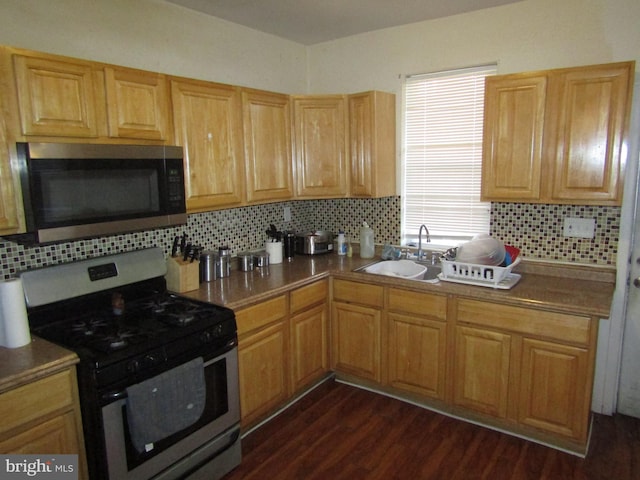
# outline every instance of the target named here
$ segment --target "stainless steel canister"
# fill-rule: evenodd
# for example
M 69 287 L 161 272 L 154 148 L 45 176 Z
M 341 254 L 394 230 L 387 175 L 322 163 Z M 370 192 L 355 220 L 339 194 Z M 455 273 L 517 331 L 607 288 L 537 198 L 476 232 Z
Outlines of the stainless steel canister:
M 255 266 L 261 268 L 265 268 L 269 266 L 269 255 L 266 251 L 261 251 L 254 254 L 254 259 Z
M 217 279 L 217 273 L 216 264 L 218 256 L 218 253 L 213 251 L 203 251 L 200 255 L 200 263 L 199 267 L 200 271 L 200 282 L 209 282 L 213 281 Z
M 229 276 L 231 267 L 231 250 L 226 246 L 222 246 L 224 247 L 219 247 L 218 254 L 216 261 L 216 269 L 218 278 L 224 278 Z
M 241 252 L 237 254 L 238 262 L 238 269 L 245 272 L 250 271 L 254 269 L 254 260 L 252 252 Z

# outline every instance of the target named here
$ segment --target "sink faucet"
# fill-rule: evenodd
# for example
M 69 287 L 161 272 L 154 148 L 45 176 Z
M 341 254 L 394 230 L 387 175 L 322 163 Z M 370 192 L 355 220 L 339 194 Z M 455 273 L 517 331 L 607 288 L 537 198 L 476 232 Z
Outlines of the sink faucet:
M 422 232 L 424 228 L 424 230 L 426 234 L 426 243 L 430 243 L 430 234 L 428 229 L 424 223 L 420 227 L 419 232 L 419 236 L 418 241 L 419 239 L 417 255 L 418 262 L 425 254 L 422 249 Z

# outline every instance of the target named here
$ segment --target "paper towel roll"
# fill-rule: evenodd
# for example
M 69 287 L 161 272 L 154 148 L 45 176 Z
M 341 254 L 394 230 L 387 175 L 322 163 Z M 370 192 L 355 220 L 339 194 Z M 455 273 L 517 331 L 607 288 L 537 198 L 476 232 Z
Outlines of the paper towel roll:
M 23 288 L 21 278 L 0 282 L 0 323 L 2 331 L 0 338 L 3 346 L 10 348 L 17 348 L 28 344 L 31 340 Z
M 266 242 L 266 251 L 269 255 L 269 264 L 278 264 L 283 262 L 283 242 Z

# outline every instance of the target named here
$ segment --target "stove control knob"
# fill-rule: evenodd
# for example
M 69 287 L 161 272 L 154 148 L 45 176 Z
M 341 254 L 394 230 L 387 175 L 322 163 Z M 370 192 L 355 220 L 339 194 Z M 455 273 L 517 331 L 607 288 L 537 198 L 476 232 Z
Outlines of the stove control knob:
M 210 331 L 204 330 L 206 331 L 201 332 L 200 337 L 201 342 L 206 344 L 207 343 L 211 342 L 213 338 L 213 336 Z
M 140 371 L 140 366 L 141 368 L 140 362 L 137 360 L 133 360 L 128 364 L 127 368 L 129 372 L 135 373 Z

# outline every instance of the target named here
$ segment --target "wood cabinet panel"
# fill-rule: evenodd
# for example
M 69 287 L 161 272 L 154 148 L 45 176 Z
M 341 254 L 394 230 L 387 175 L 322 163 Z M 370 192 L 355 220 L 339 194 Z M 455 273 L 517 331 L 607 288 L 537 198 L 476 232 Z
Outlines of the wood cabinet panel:
M 239 339 L 238 355 L 239 359 L 239 378 L 241 413 L 241 422 L 243 426 L 247 426 L 285 401 L 289 397 L 288 382 L 288 335 L 286 325 L 283 320 L 272 325 L 251 335 Z
M 293 356 L 291 365 L 292 383 L 292 391 L 298 391 L 324 376 L 329 369 L 328 352 L 329 345 L 328 338 L 328 304 L 324 302 L 290 317 L 291 327 L 291 346 Z
M 11 168 L 8 141 L 6 137 L 6 127 L 4 117 L 0 114 L 0 235 L 17 233 L 19 226 L 19 209 L 16 199 L 15 190 Z
M 347 196 L 347 179 L 346 106 L 345 96 L 340 95 L 329 95 L 327 96 L 315 96 L 293 97 L 295 158 L 296 164 L 296 196 L 300 198 L 321 198 Z
M 446 321 L 447 317 L 447 298 L 442 295 L 437 295 L 394 288 L 390 288 L 388 298 L 388 307 L 389 311 L 397 312 L 421 316 Z
M 96 80 L 92 66 L 88 63 L 57 60 L 17 55 L 13 58 L 22 133 L 26 135 L 57 136 L 87 138 L 98 136 L 98 128 L 96 108 Z
M 396 128 L 395 95 L 386 92 L 372 91 L 348 96 L 349 132 L 350 195 L 356 197 L 379 197 L 396 195 Z
M 256 329 L 261 328 L 283 318 L 287 315 L 287 299 L 285 295 L 282 295 L 263 302 L 240 310 L 235 313 L 237 326 L 238 336 L 241 336 Z
M 241 120 L 241 106 L 239 89 L 232 86 L 201 82 L 181 80 L 171 80 L 171 88 L 176 140 L 184 149 L 186 196 L 187 209 L 191 212 L 203 211 L 240 204 L 244 197 L 244 159 L 242 147 Z
M 560 200 L 596 200 L 611 202 L 621 198 L 624 149 L 630 104 L 631 79 L 633 75 L 630 63 L 572 70 L 559 74 L 551 94 L 551 101 L 558 106 L 559 112 L 552 130 L 556 133 L 552 198 Z
M 411 316 L 389 313 L 387 316 L 389 324 L 389 336 L 388 381 L 391 386 L 420 394 L 424 396 L 443 400 L 445 395 L 446 349 L 447 344 L 446 339 L 447 324 L 443 322 L 424 319 Z
M 511 336 L 507 334 L 486 330 L 468 327 L 456 326 L 456 346 L 454 372 L 454 404 L 492 415 L 499 418 L 507 418 L 508 400 L 510 358 L 511 352 Z
M 80 451 L 76 432 L 78 428 L 74 414 L 69 412 L 55 417 L 32 428 L 2 441 L 0 441 L 0 450 L 4 453 L 29 454 L 76 454 Z
M 119 68 L 105 67 L 105 78 L 109 136 L 117 138 L 124 138 L 172 141 L 168 86 L 166 76 L 157 73 Z
M 290 295 L 290 312 L 293 313 L 300 311 L 309 306 L 318 303 L 327 303 L 329 298 L 328 284 L 328 280 L 321 280 L 292 291 Z
M 542 336 L 562 341 L 587 345 L 590 341 L 592 324 L 590 318 L 582 316 L 496 304 L 468 299 L 459 299 L 457 303 L 457 321 L 504 329 L 525 334 Z
M 522 351 L 518 416 L 518 421 L 523 424 L 553 432 L 582 441 L 586 441 L 590 401 L 590 395 L 586 394 L 590 376 L 588 365 L 588 353 L 585 349 L 525 338 L 522 345 Z
M 484 198 L 521 199 L 538 199 L 540 195 L 540 187 L 543 147 L 543 133 L 547 79 L 546 75 L 528 75 L 521 77 L 517 76 L 505 78 L 487 76 L 485 90 L 483 154 L 482 173 L 482 194 Z
M 333 299 L 348 302 L 371 306 L 373 307 L 382 308 L 384 304 L 384 290 L 382 286 L 348 281 L 339 279 L 333 280 Z
M 332 365 L 337 370 L 365 379 L 382 382 L 381 325 L 381 311 L 373 308 L 338 302 L 334 302 L 332 308 Z
M 289 96 L 280 94 L 255 90 L 243 89 L 242 95 L 245 162 L 245 170 L 247 190 L 247 202 L 285 200 L 293 197 L 292 154 L 291 131 L 291 117 Z

